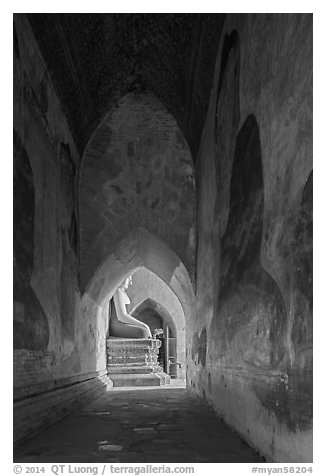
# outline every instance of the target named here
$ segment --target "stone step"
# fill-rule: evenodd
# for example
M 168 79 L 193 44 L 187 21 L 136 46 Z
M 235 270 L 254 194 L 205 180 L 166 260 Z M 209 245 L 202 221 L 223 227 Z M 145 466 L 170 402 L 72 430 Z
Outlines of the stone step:
M 158 386 L 165 385 L 169 383 L 169 376 L 163 373 L 139 374 L 132 373 L 134 374 L 110 374 L 110 378 L 113 383 L 113 387 L 124 387 L 129 386 L 133 387 L 142 386 Z
M 151 366 L 145 366 L 147 365 L 133 367 L 128 365 L 129 366 L 123 365 L 110 365 L 110 363 L 107 367 L 107 370 L 110 375 L 115 374 L 146 374 L 155 373 L 159 371 L 159 366 L 157 365 Z
M 110 355 L 109 355 L 107 359 L 108 365 L 123 365 L 138 366 L 146 365 L 149 360 L 149 358 L 148 357 L 138 358 L 126 358 L 122 356 L 118 357 L 114 357 Z
M 117 361 L 117 363 L 121 361 L 127 361 L 131 363 L 135 363 L 139 362 L 140 363 L 144 361 L 146 361 L 152 358 L 152 359 L 154 358 L 150 355 L 146 354 L 135 356 L 130 356 L 121 354 L 119 355 L 114 355 L 110 354 L 109 356 L 108 354 L 108 361 Z
M 131 349 L 135 350 L 140 349 L 149 349 L 147 348 L 157 349 L 161 346 L 161 342 L 157 339 L 132 339 L 109 338 L 107 341 L 107 348 L 111 350 L 120 349 L 118 350 L 125 349 Z

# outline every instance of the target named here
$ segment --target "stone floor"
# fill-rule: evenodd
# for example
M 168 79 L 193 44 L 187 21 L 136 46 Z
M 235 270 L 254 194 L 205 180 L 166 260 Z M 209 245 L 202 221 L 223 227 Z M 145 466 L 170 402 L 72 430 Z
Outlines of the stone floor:
M 201 401 L 188 394 L 184 386 L 173 380 L 171 385 L 163 387 L 113 389 L 102 397 L 98 398 L 80 410 L 49 428 L 33 439 L 16 449 L 13 462 L 51 462 L 55 463 L 68 462 L 74 463 L 103 462 L 131 462 L 135 463 L 160 462 L 180 463 L 189 462 L 197 463 L 208 462 L 214 463 L 245 462 L 263 462 L 265 461 L 234 432 L 215 416 L 211 409 Z

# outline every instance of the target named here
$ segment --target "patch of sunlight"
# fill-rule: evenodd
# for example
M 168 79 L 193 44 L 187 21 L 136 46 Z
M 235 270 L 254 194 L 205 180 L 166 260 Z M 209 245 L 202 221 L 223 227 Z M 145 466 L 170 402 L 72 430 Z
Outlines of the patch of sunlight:
M 110 442 L 106 440 L 103 441 L 100 441 L 96 443 L 100 446 L 98 446 L 98 450 L 103 451 L 121 451 L 123 448 L 124 447 L 120 445 L 110 444 Z

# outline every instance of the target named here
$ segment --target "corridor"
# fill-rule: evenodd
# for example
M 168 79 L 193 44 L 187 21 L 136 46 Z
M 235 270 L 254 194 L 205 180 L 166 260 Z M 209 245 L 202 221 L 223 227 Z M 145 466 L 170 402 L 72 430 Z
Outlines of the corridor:
M 13 436 L 16 461 L 209 462 L 256 461 L 287 462 L 313 462 L 313 74 L 313 15 L 309 13 L 14 13 L 13 22 Z M 189 393 L 173 384 L 165 388 L 117 390 L 111 387 L 124 384 L 166 383 L 170 380 L 186 379 Z
M 14 457 L 14 462 L 24 462 L 45 463 L 78 462 L 87 463 L 92 462 L 131 463 L 163 462 L 178 463 L 249 463 L 266 461 L 214 415 L 213 411 L 200 400 L 190 395 L 182 385 L 176 386 L 174 382 L 166 387 L 135 388 L 115 389 L 96 399 L 78 411 L 44 431 L 40 435 L 18 448 Z

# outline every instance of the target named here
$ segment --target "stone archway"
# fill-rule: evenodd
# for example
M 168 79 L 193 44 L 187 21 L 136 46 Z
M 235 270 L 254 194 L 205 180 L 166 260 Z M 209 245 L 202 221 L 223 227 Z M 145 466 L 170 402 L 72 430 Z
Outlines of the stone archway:
M 174 378 L 177 378 L 176 351 L 176 341 L 177 343 L 176 334 L 176 330 L 172 318 L 164 308 L 156 302 L 149 298 L 148 298 L 137 306 L 132 312 L 132 315 L 149 326 L 153 334 L 156 329 L 162 329 L 163 332 L 156 338 L 160 340 L 161 344 L 157 356 L 159 364 L 165 373 Z
M 107 313 L 107 304 L 122 280 L 140 267 L 146 268 L 166 283 L 180 301 L 186 320 L 191 321 L 194 296 L 191 280 L 194 281 L 196 240 L 195 233 L 196 196 L 193 161 L 189 147 L 175 119 L 152 92 L 129 93 L 122 97 L 108 113 L 91 137 L 85 148 L 81 162 L 79 192 L 80 220 L 80 283 L 84 294 L 81 305 L 82 323 L 83 329 L 79 344 L 84 366 L 89 370 L 105 369 L 105 339 L 108 324 Z
M 90 139 L 84 151 L 81 164 L 79 196 L 80 214 L 80 280 L 83 291 L 93 275 L 109 253 L 113 253 L 117 243 L 124 237 L 136 232 L 140 228 L 144 228 L 167 244 L 180 258 L 187 268 L 190 275 L 194 277 L 195 263 L 195 228 L 196 198 L 193 159 L 187 143 L 175 119 L 151 92 L 145 93 L 130 93 L 120 99 L 103 120 Z
M 82 328 L 79 344 L 82 366 L 85 371 L 102 370 L 106 369 L 106 339 L 108 327 L 108 304 L 122 280 L 142 267 L 147 269 L 156 275 L 167 285 L 177 298 L 182 308 L 185 318 L 185 323 L 191 321 L 194 307 L 194 292 L 187 269 L 179 258 L 168 246 L 145 229 L 139 228 L 136 232 L 121 240 L 113 252 L 104 260 L 91 279 L 82 298 L 82 318 L 80 324 Z
M 134 316 L 144 321 L 143 315 L 146 315 L 147 311 L 153 311 L 154 314 L 153 319 L 153 323 L 149 323 L 151 329 L 155 327 L 161 327 L 165 324 L 168 325 L 174 337 L 177 331 L 173 318 L 169 312 L 160 304 L 151 298 L 147 298 L 133 308 L 131 312 Z M 151 316 L 149 314 L 148 318 L 149 320 Z
M 131 301 L 130 311 L 134 315 L 146 305 L 162 316 L 164 320 L 172 332 L 172 334 L 168 336 L 169 329 L 164 329 L 164 339 L 176 339 L 170 341 L 170 349 L 166 349 L 167 354 L 170 354 L 171 373 L 179 378 L 185 378 L 186 373 L 185 338 L 185 330 L 186 324 L 184 311 L 178 298 L 166 284 L 157 275 L 145 268 L 140 268 L 133 276 L 133 284 L 128 290 Z

